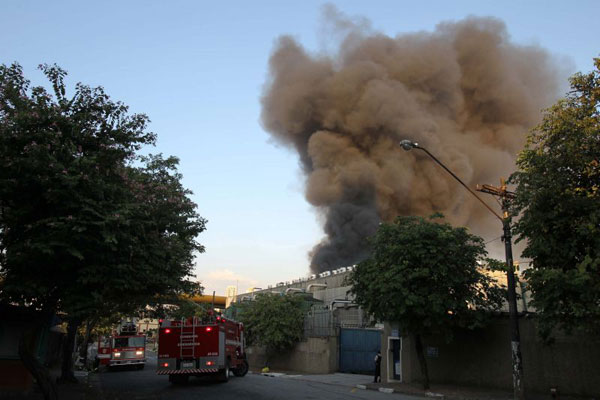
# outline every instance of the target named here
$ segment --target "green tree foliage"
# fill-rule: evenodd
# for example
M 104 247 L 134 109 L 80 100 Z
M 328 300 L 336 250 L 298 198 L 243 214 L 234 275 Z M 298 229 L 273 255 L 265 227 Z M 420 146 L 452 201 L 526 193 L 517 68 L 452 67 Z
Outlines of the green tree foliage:
M 170 292 L 153 298 L 144 311 L 144 314 L 148 317 L 161 319 L 166 318 L 171 318 L 178 319 L 193 316 L 201 316 L 211 307 L 206 304 L 198 304 L 192 300 L 193 297 L 202 295 L 204 288 L 200 282 L 186 282 L 186 286 L 184 289 Z
M 430 385 L 422 345 L 422 336 L 441 335 L 449 341 L 453 338 L 453 330 L 458 327 L 471 329 L 482 326 L 492 310 L 498 310 L 502 305 L 504 292 L 490 275 L 478 264 L 486 253 L 482 239 L 467 232 L 466 228 L 455 228 L 445 223 L 436 223 L 437 214 L 427 219 L 420 217 L 398 217 L 394 223 L 381 224 L 375 236 L 371 238 L 372 257 L 358 264 L 348 279 L 352 287 L 351 291 L 356 297 L 356 302 L 379 321 L 397 321 L 403 333 L 414 337 L 426 388 Z
M 172 308 L 168 311 L 168 315 L 169 319 L 179 319 L 193 317 L 204 317 L 208 316 L 208 313 L 211 308 L 210 304 L 201 304 L 197 303 L 186 297 L 182 297 L 172 304 Z
M 240 321 L 244 323 L 247 341 L 249 345 L 265 346 L 268 355 L 288 350 L 303 338 L 303 323 L 306 312 L 302 298 L 298 296 L 267 293 L 257 295 L 255 300 L 249 303 L 239 314 Z
M 161 297 L 189 291 L 194 285 L 188 278 L 192 273 L 194 255 L 204 249 L 195 239 L 205 228 L 205 220 L 198 215 L 195 204 L 189 198 L 191 192 L 182 186 L 176 158 L 157 156 L 140 157 L 137 152 L 144 146 L 155 144 L 155 135 L 146 129 L 148 118 L 141 114 L 129 114 L 127 106 L 111 100 L 103 89 L 77 84 L 72 97 L 68 97 L 64 80 L 66 72 L 56 66 L 40 66 L 53 88 L 52 94 L 42 87 L 31 87 L 18 64 L 0 66 L 0 300 L 51 312 L 66 312 L 72 334 L 82 320 L 105 317 L 113 313 L 130 312 Z
M 515 208 L 522 215 L 515 225 L 519 240 L 526 240 L 526 247 L 522 255 L 533 260 L 531 268 L 524 272 L 533 296 L 531 303 L 538 311 L 540 332 L 543 337 L 548 337 L 554 327 L 570 332 L 574 329 L 600 333 L 600 58 L 595 58 L 595 71 L 588 74 L 579 73 L 570 78 L 571 90 L 567 96 L 545 112 L 542 123 L 530 132 L 527 144 L 518 159 L 518 171 L 510 178 L 517 184 Z

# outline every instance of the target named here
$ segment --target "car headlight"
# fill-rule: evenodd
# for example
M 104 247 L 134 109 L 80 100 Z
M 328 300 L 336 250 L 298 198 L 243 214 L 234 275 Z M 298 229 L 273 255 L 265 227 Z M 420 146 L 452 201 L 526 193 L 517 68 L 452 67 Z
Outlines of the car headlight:
M 139 350 L 134 354 L 139 355 L 143 355 L 144 352 Z
M 114 358 L 115 357 L 117 358 L 121 356 L 121 353 L 119 352 L 115 352 L 114 354 Z

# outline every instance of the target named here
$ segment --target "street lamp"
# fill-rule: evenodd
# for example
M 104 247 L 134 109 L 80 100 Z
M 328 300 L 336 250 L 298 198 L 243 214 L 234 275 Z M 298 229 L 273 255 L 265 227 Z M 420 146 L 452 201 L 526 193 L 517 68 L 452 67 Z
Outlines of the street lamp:
M 478 190 L 490 194 L 501 197 L 502 201 L 503 216 L 501 216 L 491 208 L 459 178 L 440 161 L 426 149 L 417 143 L 404 139 L 399 144 L 404 150 L 409 151 L 413 149 L 419 149 L 423 151 L 439 165 L 443 168 L 475 197 L 495 216 L 502 222 L 503 228 L 507 269 L 507 293 L 509 309 L 509 316 L 511 332 L 511 347 L 513 378 L 513 387 L 515 400 L 520 400 L 524 399 L 522 387 L 522 364 L 520 346 L 520 335 L 518 323 L 515 282 L 512 251 L 509 206 L 509 200 L 514 198 L 514 193 L 507 191 L 503 180 L 500 188 L 487 185 L 478 186 Z
M 495 215 L 498 219 L 503 220 L 503 218 L 486 204 L 479 196 L 475 193 L 457 176 L 440 161 L 434 156 L 426 149 L 415 142 L 411 142 L 410 140 L 403 140 L 399 143 L 404 150 L 408 151 L 414 148 L 419 149 L 423 151 L 451 175 L 464 187 L 484 205 L 491 213 Z

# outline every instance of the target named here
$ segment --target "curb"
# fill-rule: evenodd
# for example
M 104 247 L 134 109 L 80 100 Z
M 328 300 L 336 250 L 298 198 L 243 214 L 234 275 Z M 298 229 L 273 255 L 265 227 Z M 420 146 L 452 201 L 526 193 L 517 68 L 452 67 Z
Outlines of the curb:
M 283 373 L 267 372 L 269 373 L 254 373 L 261 375 L 269 377 L 282 378 L 290 378 L 306 382 L 315 382 L 329 385 L 333 385 L 343 387 L 353 387 L 350 385 L 342 384 L 338 383 L 324 382 L 319 382 L 311 380 L 305 379 L 301 379 L 302 375 L 290 375 Z M 365 390 L 370 390 L 377 391 L 388 394 L 394 393 L 396 391 L 392 388 L 386 387 L 370 387 L 365 384 L 355 384 L 354 387 L 358 389 Z M 439 400 L 443 400 L 444 397 L 436 399 Z M 399 391 L 395 393 L 400 393 Z
M 268 372 L 270 373 L 261 373 L 261 375 L 271 377 L 281 377 L 287 374 L 281 373 L 274 373 Z
M 394 388 L 380 387 L 375 387 L 368 385 L 356 385 L 357 388 L 362 389 L 378 391 L 385 393 L 393 393 L 406 395 L 416 397 L 420 397 L 429 400 L 504 400 L 512 397 L 507 397 L 489 396 L 473 394 L 458 394 L 454 393 L 449 395 L 447 394 L 428 391 L 429 392 L 416 392 Z
M 364 384 L 343 383 L 337 382 L 328 382 L 318 381 L 310 379 L 303 379 L 303 375 L 279 373 L 270 372 L 268 373 L 254 373 L 260 375 L 271 377 L 282 378 L 300 381 L 303 382 L 324 384 L 325 385 L 330 385 L 339 387 L 350 388 L 368 389 L 366 385 Z
M 507 397 L 487 396 L 481 396 L 470 394 L 458 394 L 454 393 L 449 395 L 430 391 L 426 392 L 416 392 L 409 390 L 404 390 L 391 387 L 376 387 L 369 383 L 367 384 L 355 384 L 354 386 L 344 384 L 328 382 L 318 382 L 323 384 L 332 385 L 343 387 L 353 387 L 356 389 L 377 391 L 388 394 L 394 393 L 423 398 L 423 399 L 436 400 L 505 400 Z M 307 382 L 317 382 L 308 379 L 302 379 L 302 375 L 290 375 L 283 373 L 270 372 L 268 373 L 260 373 L 254 372 L 252 373 L 270 377 L 289 378 Z
M 384 393 L 391 394 L 389 393 L 394 393 L 394 389 L 392 388 L 381 387 L 377 388 L 373 387 L 369 387 L 366 385 L 360 384 L 355 385 L 356 388 L 364 390 L 369 390 L 378 391 Z
M 443 400 L 445 399 L 445 395 L 440 393 L 428 392 L 426 392 L 425 395 L 426 397 L 430 397 L 436 399 Z

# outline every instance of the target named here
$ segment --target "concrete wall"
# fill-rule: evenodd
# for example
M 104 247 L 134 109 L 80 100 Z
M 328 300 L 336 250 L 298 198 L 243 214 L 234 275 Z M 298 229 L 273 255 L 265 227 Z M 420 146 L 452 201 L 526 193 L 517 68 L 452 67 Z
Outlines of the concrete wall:
M 520 325 L 524 388 L 526 392 L 549 394 L 551 387 L 558 387 L 560 393 L 565 395 L 596 396 L 600 395 L 600 337 L 558 335 L 553 345 L 546 345 L 537 337 L 534 318 L 520 318 Z M 424 338 L 424 348 L 431 350 L 427 360 L 431 383 L 455 383 L 512 390 L 512 376 L 510 334 L 507 315 L 494 319 L 488 327 L 472 331 L 465 330 L 457 331 L 453 341 L 447 345 L 443 339 L 432 337 Z M 404 337 L 402 341 L 402 373 L 404 382 L 421 381 L 421 375 L 413 339 Z M 383 356 L 382 380 L 387 378 L 387 373 L 383 373 L 383 369 L 388 366 L 387 359 L 389 353 L 387 342 L 392 330 L 398 328 L 392 324 L 386 324 L 382 341 Z
M 270 369 L 278 371 L 286 371 L 303 373 L 308 374 L 324 374 L 336 372 L 338 369 L 338 341 L 337 337 L 327 337 L 325 338 L 309 338 L 304 341 L 300 342 L 291 350 L 285 353 L 272 356 L 268 361 L 268 365 Z M 264 348 L 255 346 L 247 348 L 248 359 L 251 369 L 257 370 L 262 368 L 266 365 L 267 359 Z

